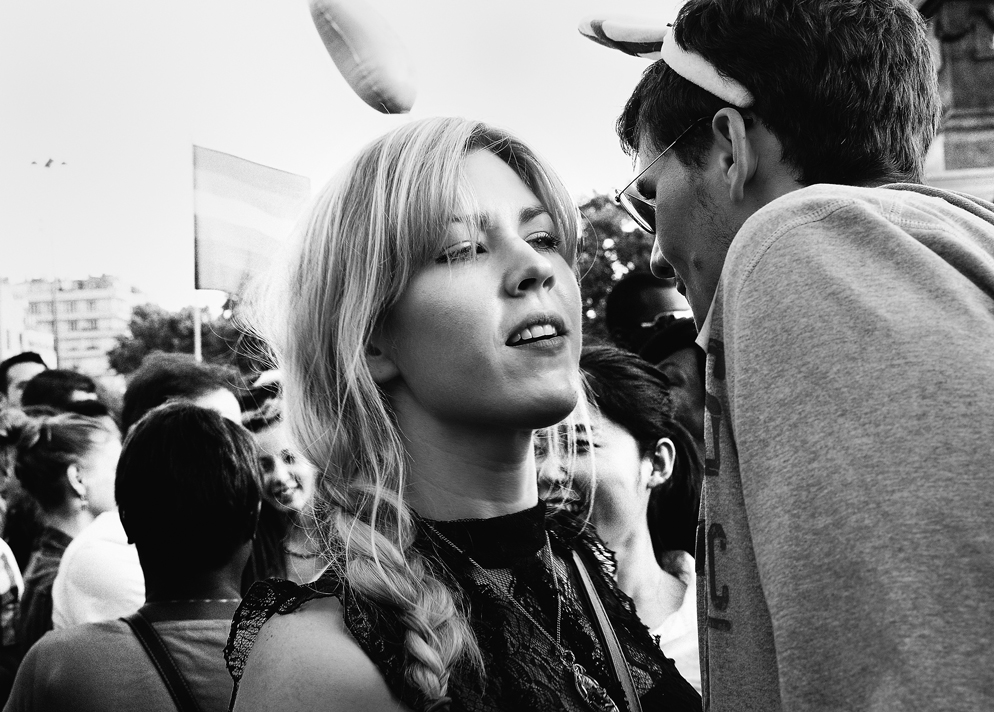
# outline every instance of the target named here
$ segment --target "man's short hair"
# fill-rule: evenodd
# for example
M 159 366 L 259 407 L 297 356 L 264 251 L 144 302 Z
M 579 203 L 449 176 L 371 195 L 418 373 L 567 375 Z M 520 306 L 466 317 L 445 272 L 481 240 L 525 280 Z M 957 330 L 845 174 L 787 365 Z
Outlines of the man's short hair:
M 76 393 L 91 394 L 96 399 L 97 388 L 95 381 L 90 377 L 78 372 L 64 369 L 49 369 L 35 375 L 25 386 L 21 398 L 21 406 L 47 405 L 62 411 L 71 410 L 73 403 L 77 400 Z
M 24 363 L 36 363 L 41 365 L 47 369 L 47 365 L 43 359 L 38 353 L 30 351 L 25 351 L 10 357 L 0 363 L 0 388 L 5 396 L 8 394 L 8 375 L 9 371 L 13 366 Z
M 205 571 L 215 569 L 227 562 L 255 533 L 261 496 L 261 476 L 258 449 L 252 436 L 247 430 L 216 412 L 188 402 L 179 401 L 165 404 L 148 412 L 132 429 L 126 440 L 117 468 L 115 494 L 121 518 L 129 537 L 138 547 L 144 567 L 151 562 L 184 571 Z
M 225 389 L 237 396 L 238 387 L 238 374 L 232 369 L 218 365 L 199 362 L 191 355 L 185 354 L 154 352 L 146 356 L 138 370 L 134 372 L 125 391 L 121 416 L 123 432 L 127 431 L 150 410 L 171 400 L 192 400 L 212 392 Z
M 922 180 L 925 156 L 938 128 L 941 109 L 936 74 L 923 18 L 908 0 L 689 0 L 680 10 L 672 34 L 678 45 L 707 59 L 720 73 L 744 85 L 756 99 L 749 110 L 775 135 L 781 144 L 783 161 L 794 168 L 802 184 L 829 183 L 853 185 Z M 637 152 L 646 139 L 660 151 L 696 120 L 731 105 L 677 75 L 661 60 L 647 69 L 618 120 L 617 131 L 626 150 Z M 713 140 L 709 125 L 704 123 L 672 149 L 684 165 L 699 167 Z

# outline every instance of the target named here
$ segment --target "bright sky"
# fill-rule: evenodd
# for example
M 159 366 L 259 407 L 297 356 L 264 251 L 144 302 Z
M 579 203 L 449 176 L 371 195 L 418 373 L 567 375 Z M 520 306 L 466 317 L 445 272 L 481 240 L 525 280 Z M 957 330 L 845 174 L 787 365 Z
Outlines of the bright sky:
M 365 0 L 388 21 L 408 50 L 418 74 L 418 97 L 409 116 L 380 115 L 355 96 L 330 59 L 313 25 L 306 0 L 173 0 L 165 4 L 127 0 L 5 0 L 0 6 L 0 276 L 15 280 L 56 275 L 69 278 L 105 273 L 122 275 L 169 309 L 198 301 L 192 286 L 192 143 L 310 177 L 315 192 L 366 141 L 413 117 L 456 115 L 482 119 L 514 131 L 553 163 L 578 198 L 625 183 L 632 164 L 619 148 L 612 124 L 647 62 L 600 47 L 579 35 L 576 24 L 587 15 L 625 15 L 671 19 L 676 0 L 503 0 L 485 3 L 462 0 Z M 40 168 L 51 157 L 52 168 Z

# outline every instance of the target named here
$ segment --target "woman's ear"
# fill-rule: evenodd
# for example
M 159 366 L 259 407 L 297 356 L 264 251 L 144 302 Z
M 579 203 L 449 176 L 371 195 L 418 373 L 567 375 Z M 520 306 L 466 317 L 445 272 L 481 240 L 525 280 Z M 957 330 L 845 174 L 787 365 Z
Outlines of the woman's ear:
M 380 334 L 373 334 L 365 346 L 364 354 L 369 370 L 375 383 L 381 386 L 399 376 L 399 370 L 393 360 L 388 356 L 387 351 L 382 343 L 383 339 Z
M 675 447 L 672 441 L 668 437 L 664 437 L 657 440 L 652 456 L 652 471 L 647 485 L 650 490 L 664 484 L 670 480 L 673 470 L 675 462 Z
M 80 499 L 86 500 L 87 496 L 87 491 L 85 485 L 82 483 L 77 465 L 71 464 L 67 467 L 66 474 L 67 480 L 71 488 Z

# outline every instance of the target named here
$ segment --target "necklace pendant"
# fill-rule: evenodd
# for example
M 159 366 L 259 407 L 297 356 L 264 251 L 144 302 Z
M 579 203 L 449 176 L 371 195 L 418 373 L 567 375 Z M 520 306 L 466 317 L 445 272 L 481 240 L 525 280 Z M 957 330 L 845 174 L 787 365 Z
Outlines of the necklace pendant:
M 572 666 L 575 686 L 580 696 L 590 709 L 596 712 L 619 712 L 618 707 L 602 686 L 593 678 L 589 676 L 580 664 L 573 662 Z

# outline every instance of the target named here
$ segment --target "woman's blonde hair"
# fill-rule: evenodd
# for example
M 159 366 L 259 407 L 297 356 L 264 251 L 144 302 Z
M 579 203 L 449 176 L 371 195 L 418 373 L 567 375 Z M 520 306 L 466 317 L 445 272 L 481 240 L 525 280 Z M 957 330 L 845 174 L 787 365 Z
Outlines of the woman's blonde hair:
M 449 222 L 470 197 L 463 188 L 462 165 L 467 153 L 488 150 L 510 166 L 549 211 L 563 242 L 565 259 L 575 265 L 579 234 L 578 212 L 567 190 L 553 171 L 520 141 L 500 130 L 478 122 L 454 118 L 433 118 L 407 124 L 370 143 L 318 197 L 302 227 L 301 238 L 276 296 L 268 294 L 270 339 L 284 377 L 286 417 L 297 444 L 319 470 L 313 508 L 316 529 L 330 566 L 359 594 L 397 613 L 406 633 L 406 680 L 430 702 L 445 698 L 451 670 L 461 661 L 480 667 L 479 649 L 457 595 L 433 574 L 431 565 L 412 547 L 415 531 L 411 510 L 403 503 L 408 457 L 388 401 L 371 376 L 364 354 L 368 341 L 415 274 L 442 251 Z

